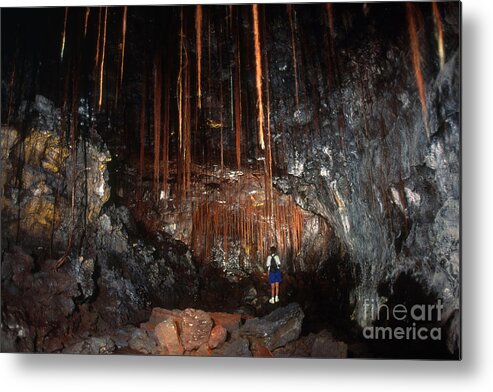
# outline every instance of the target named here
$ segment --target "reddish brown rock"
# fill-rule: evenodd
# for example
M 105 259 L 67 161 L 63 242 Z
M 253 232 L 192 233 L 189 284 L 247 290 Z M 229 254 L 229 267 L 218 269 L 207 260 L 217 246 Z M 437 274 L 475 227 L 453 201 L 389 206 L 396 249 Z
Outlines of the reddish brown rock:
M 254 344 L 252 347 L 251 351 L 254 357 L 273 357 L 273 353 L 266 347 L 262 345 Z
M 171 317 L 172 317 L 175 322 L 181 319 L 181 315 L 182 311 L 178 310 L 169 310 L 162 308 L 161 308 L 155 307 L 157 308 L 153 308 L 148 322 L 157 324 Z
M 227 332 L 226 328 L 221 325 L 216 325 L 212 328 L 208 344 L 210 348 L 214 349 L 220 347 L 226 340 L 227 336 Z
M 158 324 L 165 320 L 170 319 L 174 321 L 178 326 L 181 324 L 181 311 L 177 310 L 169 310 L 162 308 L 157 308 L 157 307 L 152 309 L 152 311 L 149 320 L 145 322 L 140 324 L 140 328 L 145 330 L 149 332 L 153 332 Z
M 197 349 L 205 343 L 208 343 L 213 323 L 209 314 L 201 310 L 197 310 L 189 308 L 181 312 L 180 335 L 183 348 L 187 351 L 192 351 Z
M 211 356 L 211 349 L 207 343 L 204 343 L 195 351 L 194 351 L 190 354 L 193 356 Z
M 154 332 L 155 329 L 157 324 L 148 322 L 145 322 L 140 324 L 140 328 L 148 332 Z
M 220 312 L 209 313 L 215 325 L 221 325 L 230 333 L 234 332 L 234 331 L 239 329 L 241 322 L 242 316 L 239 314 L 235 314 Z
M 183 355 L 184 349 L 179 338 L 178 329 L 174 321 L 170 318 L 158 323 L 154 331 L 156 337 L 160 348 L 160 353 L 166 355 Z

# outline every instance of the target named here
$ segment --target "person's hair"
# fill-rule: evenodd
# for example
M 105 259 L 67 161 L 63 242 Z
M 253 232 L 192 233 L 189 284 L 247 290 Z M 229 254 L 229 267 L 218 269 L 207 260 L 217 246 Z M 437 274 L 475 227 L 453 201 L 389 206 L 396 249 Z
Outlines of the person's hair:
M 277 250 L 275 246 L 271 246 L 271 247 L 270 249 L 271 253 L 275 253 L 276 251 Z

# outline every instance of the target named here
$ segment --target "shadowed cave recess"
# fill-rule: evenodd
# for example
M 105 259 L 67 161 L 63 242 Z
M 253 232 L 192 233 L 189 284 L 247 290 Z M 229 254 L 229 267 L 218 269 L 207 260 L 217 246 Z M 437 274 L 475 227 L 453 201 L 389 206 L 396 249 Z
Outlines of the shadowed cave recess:
M 98 352 L 157 353 L 118 343 L 120 334 L 141 334 L 157 314 L 152 308 L 183 310 L 189 308 L 240 315 L 243 323 L 296 303 L 304 316 L 298 340 L 305 343 L 326 336 L 344 345 L 344 357 L 458 358 L 460 342 L 460 235 L 460 3 L 414 3 L 100 7 L 2 9 L 2 126 L 1 130 L 2 248 L 2 351 L 69 352 L 79 342 L 103 338 Z M 366 340 L 362 332 L 368 326 L 408 327 L 413 323 L 373 314 L 367 304 L 414 306 L 443 304 L 440 319 L 432 322 L 442 328 L 440 340 Z M 265 264 L 271 245 L 275 245 L 282 261 L 283 278 L 279 304 L 271 304 Z M 290 346 L 258 345 L 249 338 L 245 351 L 262 356 L 303 355 Z M 235 333 L 229 330 L 226 344 L 232 350 Z M 183 346 L 185 352 L 202 354 L 201 349 Z

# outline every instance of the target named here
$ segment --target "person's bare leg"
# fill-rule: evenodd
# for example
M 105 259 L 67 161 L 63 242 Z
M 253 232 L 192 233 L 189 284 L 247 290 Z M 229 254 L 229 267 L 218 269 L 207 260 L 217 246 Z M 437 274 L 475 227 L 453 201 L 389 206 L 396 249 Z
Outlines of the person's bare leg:
M 274 298 L 275 292 L 275 283 L 271 283 L 271 299 L 268 301 L 273 304 L 275 301 L 275 296 Z
M 279 282 L 278 282 L 276 283 L 275 284 L 275 295 L 277 299 L 279 295 Z

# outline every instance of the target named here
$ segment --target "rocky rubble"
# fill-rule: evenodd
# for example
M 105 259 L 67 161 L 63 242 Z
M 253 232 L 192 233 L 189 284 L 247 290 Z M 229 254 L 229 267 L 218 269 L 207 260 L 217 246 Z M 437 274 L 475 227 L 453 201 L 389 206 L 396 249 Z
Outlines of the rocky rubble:
M 347 344 L 337 340 L 328 332 L 324 330 L 317 334 L 312 333 L 307 336 L 300 336 L 303 317 L 303 312 L 298 304 L 292 303 L 285 307 L 278 308 L 266 316 L 259 318 L 243 319 L 240 314 L 220 313 L 207 313 L 201 310 L 190 308 L 182 310 L 169 310 L 161 308 L 154 308 L 148 321 L 141 324 L 139 328 L 130 326 L 113 335 L 87 338 L 68 347 L 64 352 L 90 354 L 121 352 L 140 354 L 171 355 L 257 357 L 283 357 L 287 356 L 331 358 L 346 358 L 348 355 Z

